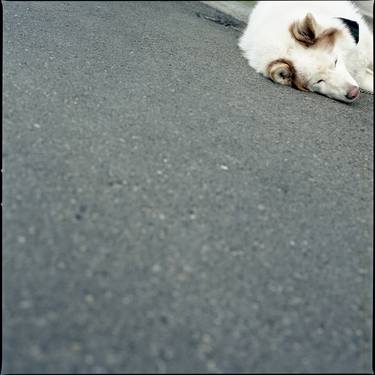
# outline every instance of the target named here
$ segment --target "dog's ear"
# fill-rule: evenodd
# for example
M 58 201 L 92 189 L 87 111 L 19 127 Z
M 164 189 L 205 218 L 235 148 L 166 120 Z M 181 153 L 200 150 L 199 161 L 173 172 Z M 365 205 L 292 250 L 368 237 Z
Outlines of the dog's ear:
M 293 67 L 284 59 L 279 59 L 272 62 L 268 65 L 267 70 L 269 76 L 273 81 L 281 84 L 290 86 L 292 85 L 293 73 Z
M 304 19 L 300 21 L 297 21 L 291 24 L 289 30 L 292 36 L 300 43 L 308 47 L 314 44 L 316 40 L 318 29 L 318 25 L 315 19 L 311 13 L 307 13 Z
M 319 35 L 317 39 L 316 40 L 316 47 L 319 48 L 323 48 L 330 51 L 332 50 L 337 39 L 338 38 L 342 35 L 342 31 L 336 28 L 332 27 L 325 30 L 321 33 Z
M 291 86 L 299 90 L 303 91 L 307 91 L 306 83 L 302 76 L 298 75 L 296 70 L 292 62 L 285 58 L 281 58 L 268 63 L 267 69 L 268 77 L 277 83 L 284 85 Z

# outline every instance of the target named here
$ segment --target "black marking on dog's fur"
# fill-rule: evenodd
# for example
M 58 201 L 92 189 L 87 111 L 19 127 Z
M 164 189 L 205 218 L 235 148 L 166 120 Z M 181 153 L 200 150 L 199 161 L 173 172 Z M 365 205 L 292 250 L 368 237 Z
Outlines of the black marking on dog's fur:
M 336 17 L 339 19 L 347 26 L 351 34 L 354 39 L 356 44 L 358 44 L 359 40 L 359 26 L 357 22 L 352 20 L 346 19 L 347 18 Z

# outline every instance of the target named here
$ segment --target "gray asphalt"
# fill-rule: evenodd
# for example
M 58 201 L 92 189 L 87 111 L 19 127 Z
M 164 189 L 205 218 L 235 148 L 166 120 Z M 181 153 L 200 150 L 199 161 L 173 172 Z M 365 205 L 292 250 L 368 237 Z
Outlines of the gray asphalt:
M 251 70 L 235 45 L 241 32 L 203 18 L 212 11 L 199 2 L 4 2 L 3 155 L 3 373 L 9 373 L 302 372 L 371 372 L 373 201 L 373 96 L 365 94 L 351 106 L 324 97 L 276 85 Z

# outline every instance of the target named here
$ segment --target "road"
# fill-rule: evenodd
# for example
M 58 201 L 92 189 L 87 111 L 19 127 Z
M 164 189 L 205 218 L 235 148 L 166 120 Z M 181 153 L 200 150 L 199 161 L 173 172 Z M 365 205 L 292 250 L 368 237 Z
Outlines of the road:
M 3 373 L 39 373 L 340 372 L 371 372 L 373 203 L 373 96 L 364 94 L 351 106 L 317 95 L 275 85 L 249 68 L 236 45 L 240 32 L 203 18 L 214 14 L 206 5 L 196 2 L 8 2 L 4 2 L 3 111 Z

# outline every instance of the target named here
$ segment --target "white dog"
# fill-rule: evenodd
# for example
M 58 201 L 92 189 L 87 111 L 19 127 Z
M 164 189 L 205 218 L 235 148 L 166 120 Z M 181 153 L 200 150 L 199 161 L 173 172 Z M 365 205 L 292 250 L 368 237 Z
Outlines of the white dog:
M 313 91 L 344 102 L 353 102 L 359 95 L 360 88 L 373 94 L 373 35 L 357 9 L 350 1 L 259 1 L 250 15 L 248 25 L 240 39 L 239 46 L 250 65 L 258 72 L 278 83 L 291 86 L 304 91 Z

